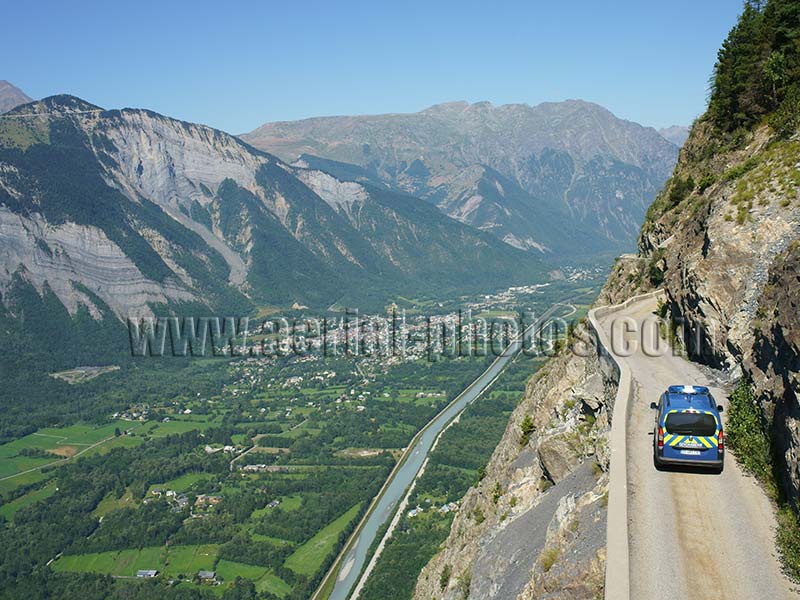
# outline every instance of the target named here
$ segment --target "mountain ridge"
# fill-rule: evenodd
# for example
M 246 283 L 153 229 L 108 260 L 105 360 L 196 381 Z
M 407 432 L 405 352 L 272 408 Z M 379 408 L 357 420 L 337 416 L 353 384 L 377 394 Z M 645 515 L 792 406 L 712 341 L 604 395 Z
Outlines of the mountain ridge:
M 416 113 L 357 116 L 323 117 L 268 123 L 241 137 L 247 142 L 289 160 L 307 160 L 309 156 L 355 165 L 367 172 L 369 177 L 391 187 L 426 199 L 453 218 L 485 230 L 515 247 L 540 251 L 555 257 L 574 253 L 576 247 L 594 251 L 615 252 L 629 247 L 652 196 L 670 173 L 678 149 L 652 129 L 618 118 L 602 106 L 580 100 L 535 105 L 452 102 L 434 105 Z
M 682 147 L 689 135 L 691 127 L 687 126 L 677 125 L 673 125 L 665 128 L 658 129 L 658 133 L 663 137 L 677 146 Z

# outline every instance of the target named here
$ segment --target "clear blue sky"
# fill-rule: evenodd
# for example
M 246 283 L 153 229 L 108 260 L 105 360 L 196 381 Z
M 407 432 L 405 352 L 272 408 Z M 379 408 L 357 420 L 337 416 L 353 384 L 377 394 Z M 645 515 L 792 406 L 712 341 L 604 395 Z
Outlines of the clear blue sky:
M 325 115 L 416 111 L 436 103 L 455 100 L 529 103 L 576 98 L 602 103 L 618 116 L 656 127 L 688 123 L 704 110 L 708 79 L 719 46 L 741 10 L 741 0 L 601 1 L 513 1 L 494 8 L 478 2 L 357 2 L 332 1 L 230 2 L 225 8 L 200 0 L 189 2 L 4 2 L 0 14 L 0 79 L 7 79 L 35 98 L 69 92 L 107 108 L 144 107 L 182 119 L 208 124 L 235 133 L 249 131 L 264 122 Z

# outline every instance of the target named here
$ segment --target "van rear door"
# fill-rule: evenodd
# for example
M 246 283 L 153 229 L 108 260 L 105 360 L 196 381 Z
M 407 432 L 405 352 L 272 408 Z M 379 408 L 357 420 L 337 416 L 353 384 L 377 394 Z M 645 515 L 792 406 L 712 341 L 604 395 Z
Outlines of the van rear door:
M 713 450 L 713 456 L 716 457 L 717 449 L 717 421 L 713 414 L 705 412 L 693 411 L 676 411 L 668 414 L 665 420 L 665 427 L 666 433 L 664 443 L 670 447 L 679 451 L 681 455 L 692 456 L 702 459 L 707 454 L 712 455 L 709 451 Z

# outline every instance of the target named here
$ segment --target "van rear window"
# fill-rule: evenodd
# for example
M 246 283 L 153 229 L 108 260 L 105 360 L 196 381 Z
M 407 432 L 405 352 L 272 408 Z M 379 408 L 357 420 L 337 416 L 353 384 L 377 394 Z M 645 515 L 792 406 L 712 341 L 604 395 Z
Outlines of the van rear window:
M 705 413 L 698 413 L 686 412 L 684 413 L 671 413 L 667 416 L 665 425 L 668 433 L 685 435 L 702 436 L 713 436 L 716 431 L 716 420 L 711 414 Z

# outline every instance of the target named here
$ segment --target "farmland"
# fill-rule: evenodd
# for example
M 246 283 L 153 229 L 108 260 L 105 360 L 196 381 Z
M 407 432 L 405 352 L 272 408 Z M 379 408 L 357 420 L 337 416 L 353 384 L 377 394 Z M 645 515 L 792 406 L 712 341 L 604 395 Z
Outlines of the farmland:
M 428 362 L 420 352 L 407 357 L 302 355 L 279 358 L 249 357 L 189 360 L 181 382 L 161 363 L 138 363 L 134 372 L 126 366 L 97 378 L 62 385 L 83 391 L 109 410 L 90 421 L 44 425 L 0 446 L 0 522 L 5 521 L 4 535 L 21 551 L 8 559 L 9 570 L 24 560 L 50 566 L 51 575 L 65 582 L 108 574 L 114 586 L 143 585 L 134 575 L 143 568 L 160 572 L 147 586 L 173 581 L 178 588 L 214 597 L 236 585 L 249 586 L 265 598 L 310 596 L 413 436 L 488 365 L 493 356 L 442 356 Z M 475 405 L 452 430 L 462 437 L 444 436 L 412 502 L 423 507 L 457 501 L 478 474 L 518 397 L 519 388 L 538 363 L 522 357 L 511 374 L 512 388 L 504 389 L 505 374 L 485 401 Z M 423 519 L 402 521 L 416 550 L 390 543 L 385 557 L 403 562 L 410 578 L 410 566 L 423 560 L 443 537 L 450 518 L 426 511 Z M 217 585 L 197 580 L 200 571 L 216 571 Z M 492 300 L 481 299 L 482 310 L 491 310 Z
M 286 559 L 285 566 L 297 573 L 308 575 L 315 573 L 326 557 L 330 554 L 344 530 L 358 514 L 361 505 L 357 504 L 335 520 L 326 526 L 301 546 L 291 555 Z

